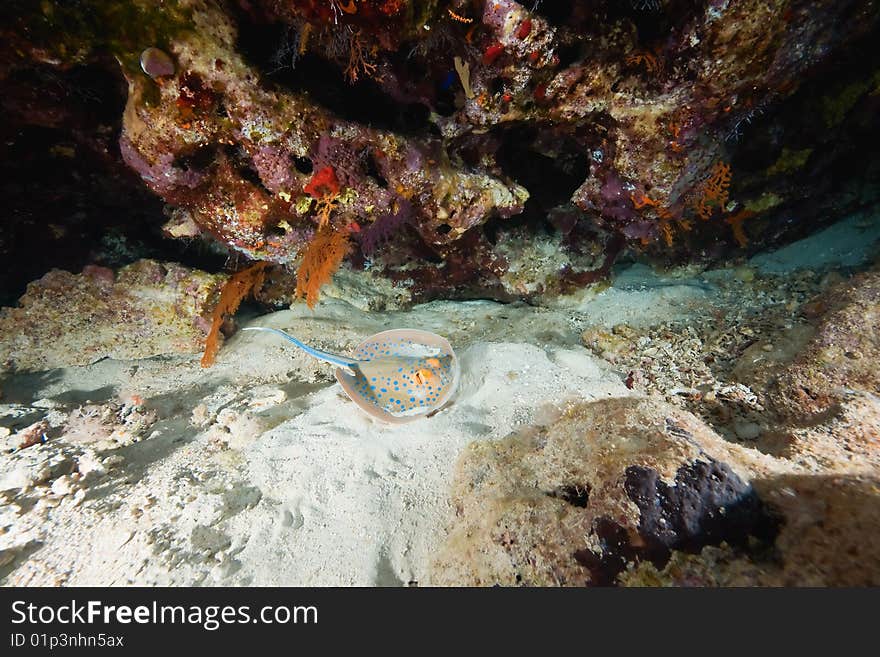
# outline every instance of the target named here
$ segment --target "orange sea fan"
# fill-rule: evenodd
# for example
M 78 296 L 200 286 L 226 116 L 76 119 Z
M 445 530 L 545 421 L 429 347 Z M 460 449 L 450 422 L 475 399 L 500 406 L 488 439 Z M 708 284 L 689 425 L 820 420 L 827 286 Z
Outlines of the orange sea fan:
M 219 301 L 212 314 L 212 324 L 206 341 L 204 353 L 200 363 L 202 367 L 209 367 L 214 363 L 219 347 L 219 339 L 220 329 L 224 321 L 236 312 L 242 300 L 261 288 L 265 279 L 266 268 L 270 265 L 266 262 L 257 262 L 247 268 L 236 273 L 229 278 L 222 289 Z
M 694 206 L 695 213 L 704 221 L 709 219 L 714 213 L 716 208 L 723 210 L 727 203 L 731 178 L 731 171 L 729 163 L 717 162 L 713 168 L 710 176 L 704 182 Z
M 362 75 L 366 77 L 374 77 L 378 67 L 373 61 L 378 51 L 377 46 L 369 46 L 365 44 L 362 31 L 359 29 L 351 31 L 348 41 L 349 47 L 349 59 L 348 64 L 345 70 L 345 76 L 351 84 L 355 84 Z
M 667 247 L 671 247 L 673 243 L 673 231 L 672 226 L 673 216 L 671 212 L 668 208 L 661 208 L 658 212 L 658 221 L 660 233 Z
M 630 55 L 625 58 L 625 63 L 630 66 L 642 65 L 649 74 L 654 75 L 658 73 L 663 69 L 662 65 L 652 53 L 640 51 Z
M 297 280 L 296 297 L 305 297 L 308 307 L 313 309 L 319 298 L 319 290 L 325 283 L 329 282 L 333 274 L 339 267 L 343 259 L 349 250 L 350 245 L 347 233 L 324 227 L 319 229 L 305 251 L 297 273 Z
M 646 207 L 657 207 L 658 203 L 654 200 L 650 198 L 646 195 L 633 192 L 630 196 L 634 206 L 637 209 L 643 209 Z
M 754 216 L 755 212 L 745 209 L 727 218 L 724 220 L 731 226 L 733 233 L 735 239 L 741 248 L 745 248 L 748 244 L 748 238 L 743 228 L 743 222 L 748 219 Z
M 662 238 L 668 247 L 672 247 L 674 234 L 673 229 L 673 222 L 677 223 L 682 230 L 690 230 L 690 224 L 685 220 L 680 218 L 676 219 L 669 208 L 661 206 L 658 201 L 652 199 L 645 194 L 633 193 L 630 197 L 635 208 L 639 210 L 643 210 L 650 207 L 654 209 L 657 218 L 659 233 Z M 647 243 L 647 239 L 643 239 L 643 243 Z

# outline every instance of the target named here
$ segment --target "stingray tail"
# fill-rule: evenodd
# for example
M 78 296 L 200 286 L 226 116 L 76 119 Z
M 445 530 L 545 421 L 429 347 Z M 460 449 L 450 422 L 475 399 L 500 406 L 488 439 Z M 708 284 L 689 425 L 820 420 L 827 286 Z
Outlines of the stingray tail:
M 263 327 L 246 327 L 240 330 L 249 330 L 269 332 L 277 334 L 293 344 L 308 354 L 318 359 L 338 366 L 347 370 L 354 376 L 354 368 L 359 364 L 357 360 L 330 353 L 313 348 L 285 332 L 278 329 Z

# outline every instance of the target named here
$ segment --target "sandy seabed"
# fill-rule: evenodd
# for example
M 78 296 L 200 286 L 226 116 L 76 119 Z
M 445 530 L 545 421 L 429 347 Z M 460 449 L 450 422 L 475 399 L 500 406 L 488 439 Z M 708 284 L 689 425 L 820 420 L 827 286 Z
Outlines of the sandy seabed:
M 366 416 L 343 394 L 330 369 L 268 333 L 238 333 L 225 344 L 213 369 L 200 369 L 197 356 L 162 356 L 137 361 L 101 360 L 92 364 L 6 378 L 0 403 L 0 424 L 11 442 L 15 428 L 43 419 L 65 431 L 45 443 L 0 454 L 0 575 L 5 585 L 431 585 L 432 563 L 454 517 L 449 493 L 458 457 L 471 442 L 495 440 L 554 417 L 570 402 L 645 394 L 626 385 L 627 371 L 583 346 L 580 335 L 589 328 L 625 325 L 638 329 L 664 323 L 681 323 L 738 305 L 756 313 L 781 300 L 745 290 L 742 268 L 663 277 L 640 265 L 619 271 L 611 288 L 572 297 L 550 309 L 485 302 L 435 302 L 403 311 L 367 314 L 340 300 L 323 301 L 314 313 L 300 306 L 243 322 L 284 329 L 319 348 L 348 354 L 363 337 L 390 328 L 421 328 L 447 336 L 461 357 L 462 383 L 453 403 L 432 417 L 401 426 L 386 426 Z M 847 235 L 835 241 L 819 236 L 807 245 L 825 244 L 821 253 L 800 248 L 753 259 L 748 271 L 786 277 L 808 254 L 812 268 L 835 267 L 855 253 L 846 243 Z

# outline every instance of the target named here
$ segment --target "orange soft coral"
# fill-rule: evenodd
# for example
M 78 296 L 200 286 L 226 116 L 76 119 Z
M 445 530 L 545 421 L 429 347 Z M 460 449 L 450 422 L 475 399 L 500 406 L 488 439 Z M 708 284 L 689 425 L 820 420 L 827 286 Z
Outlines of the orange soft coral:
M 731 178 L 731 171 L 729 163 L 718 162 L 713 168 L 710 176 L 704 182 L 694 206 L 695 213 L 704 221 L 709 219 L 714 213 L 716 208 L 722 211 L 727 203 Z
M 214 363 L 219 347 L 220 328 L 225 320 L 234 315 L 243 299 L 259 290 L 262 286 L 265 279 L 265 272 L 269 263 L 263 262 L 258 262 L 230 277 L 222 289 L 219 301 L 212 314 L 212 324 L 206 341 L 204 353 L 201 362 L 201 367 L 209 367 Z
M 739 212 L 726 218 L 725 221 L 731 226 L 733 233 L 735 239 L 741 248 L 748 246 L 748 238 L 743 228 L 743 222 L 748 219 L 754 216 L 755 212 L 745 209 L 744 209 Z
M 662 65 L 652 53 L 640 51 L 626 57 L 625 62 L 628 66 L 635 66 L 642 65 L 649 74 L 654 75 L 662 71 Z
M 319 229 L 305 251 L 297 273 L 297 280 L 296 297 L 305 297 L 308 307 L 313 309 L 319 299 L 319 290 L 325 283 L 329 282 L 333 274 L 339 267 L 350 247 L 347 233 L 334 230 L 324 227 Z

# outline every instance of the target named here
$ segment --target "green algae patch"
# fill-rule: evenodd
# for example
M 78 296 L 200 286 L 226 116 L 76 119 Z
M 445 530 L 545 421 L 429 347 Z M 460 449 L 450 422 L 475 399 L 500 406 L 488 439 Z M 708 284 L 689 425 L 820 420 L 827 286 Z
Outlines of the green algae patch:
M 177 34 L 193 29 L 192 10 L 183 3 L 173 0 L 160 4 L 147 0 L 78 0 L 74 2 L 44 0 L 38 4 L 12 1 L 6 10 L 16 15 L 17 23 L 34 45 L 44 50 L 52 58 L 70 65 L 80 64 L 104 50 L 115 56 L 128 73 L 140 73 L 139 58 L 141 51 L 152 46 L 166 50 Z
M 787 173 L 800 169 L 805 165 L 813 151 L 812 148 L 797 150 L 784 148 L 776 162 L 767 169 L 767 175 L 770 176 Z
M 875 71 L 873 75 L 864 80 L 849 84 L 837 93 L 822 99 L 821 112 L 826 128 L 832 128 L 840 124 L 849 112 L 863 96 L 869 93 L 875 93 L 880 83 L 880 71 Z
M 765 193 L 757 199 L 747 201 L 744 208 L 756 214 L 763 212 L 779 205 L 783 202 L 783 199 L 779 196 L 773 193 Z

